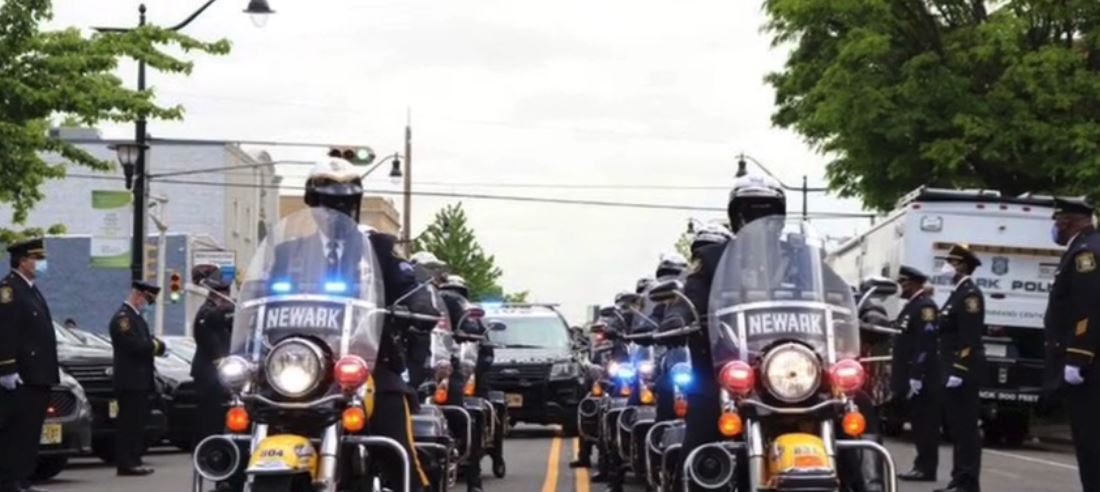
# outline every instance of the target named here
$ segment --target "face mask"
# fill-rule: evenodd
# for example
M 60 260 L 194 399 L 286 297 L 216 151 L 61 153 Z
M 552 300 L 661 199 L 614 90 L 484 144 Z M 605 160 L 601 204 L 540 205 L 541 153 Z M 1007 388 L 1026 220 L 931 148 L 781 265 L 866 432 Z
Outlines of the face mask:
M 1053 242 L 1059 245 L 1065 245 L 1065 242 L 1060 240 L 1060 231 L 1057 226 L 1057 224 L 1052 224 L 1051 231 L 1051 238 Z
M 35 267 L 35 271 L 37 275 L 41 275 L 47 272 L 48 268 L 48 264 L 47 260 L 43 259 L 36 261 Z
M 944 275 L 954 276 L 957 272 L 954 266 L 949 263 L 945 262 L 941 268 L 940 272 Z

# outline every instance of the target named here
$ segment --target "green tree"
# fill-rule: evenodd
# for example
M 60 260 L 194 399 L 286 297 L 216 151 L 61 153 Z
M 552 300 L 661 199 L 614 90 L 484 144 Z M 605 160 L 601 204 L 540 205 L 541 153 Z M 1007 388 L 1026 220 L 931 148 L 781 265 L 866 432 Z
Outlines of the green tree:
M 467 216 L 462 203 L 446 206 L 436 213 L 433 222 L 414 240 L 414 251 L 427 251 L 448 264 L 450 272 L 461 276 L 466 280 L 472 300 L 512 300 L 504 294 L 498 281 L 503 272 L 495 265 L 495 256 L 486 254 L 478 242 L 474 230 L 469 226 Z M 526 300 L 527 291 L 509 295 L 514 299 Z
M 691 246 L 694 236 L 692 232 L 684 231 L 677 240 L 674 246 L 676 251 L 684 257 L 688 259 L 692 258 Z
M 0 202 L 12 206 L 11 224 L 22 225 L 31 209 L 43 198 L 41 187 L 46 180 L 64 178 L 65 166 L 48 164 L 41 156 L 44 152 L 58 154 L 66 161 L 96 170 L 108 170 L 112 166 L 69 143 L 49 137 L 50 120 L 58 118 L 91 126 L 101 121 L 128 122 L 143 116 L 152 119 L 180 119 L 183 113 L 182 107 L 163 107 L 155 104 L 153 90 L 141 92 L 127 89 L 114 73 L 120 58 L 125 57 L 146 62 L 151 69 L 169 73 L 189 74 L 193 65 L 166 53 L 163 48 L 171 45 L 186 52 L 197 51 L 215 54 L 228 53 L 229 43 L 223 40 L 208 44 L 165 29 L 148 26 L 129 32 L 96 34 L 86 37 L 76 28 L 57 31 L 42 31 L 41 24 L 53 17 L 51 0 L 9 0 L 0 4 L 0 111 Z M 30 229 L 19 231 L 4 229 L 0 231 L 0 240 L 9 241 L 15 237 L 43 231 Z
M 888 209 L 900 195 L 918 186 L 993 188 L 1009 194 L 1031 191 L 1096 194 L 1100 180 L 1100 4 L 1095 0 L 1034 1 L 1026 0 L 764 0 L 774 45 L 793 47 L 783 70 L 767 77 L 778 93 L 774 124 L 797 131 L 821 152 L 833 158 L 826 169 L 831 186 L 845 196 L 861 196 L 868 206 Z

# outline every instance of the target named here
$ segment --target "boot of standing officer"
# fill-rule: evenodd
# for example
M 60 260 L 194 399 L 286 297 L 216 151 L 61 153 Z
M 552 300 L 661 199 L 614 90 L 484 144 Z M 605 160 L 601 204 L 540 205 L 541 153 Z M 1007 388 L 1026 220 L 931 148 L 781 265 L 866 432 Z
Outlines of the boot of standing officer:
M 35 285 L 35 280 L 46 270 L 47 262 L 43 238 L 12 244 L 8 249 L 11 272 L 0 281 L 0 443 L 0 492 L 25 492 L 39 490 L 31 487 L 28 481 L 35 468 L 42 427 L 46 416 L 51 386 L 59 382 L 56 343 L 50 312 L 45 299 Z
M 112 318 L 109 327 L 114 356 L 113 379 L 119 405 L 116 434 L 116 463 L 118 476 L 142 476 L 152 474 L 154 470 L 143 465 L 142 457 L 145 447 L 144 431 L 150 414 L 150 401 L 154 392 L 154 357 L 165 355 L 165 344 L 150 333 L 142 312 L 154 304 L 160 291 L 159 287 L 143 281 L 134 281 L 127 299 Z
M 1096 418 L 1100 410 L 1100 384 L 1098 380 L 1096 353 L 1100 348 L 1100 330 L 1093 322 L 1100 322 L 1100 302 L 1095 298 L 1100 290 L 1100 272 L 1097 268 L 1097 259 L 1100 254 L 1100 235 L 1093 224 L 1093 208 L 1083 201 L 1057 199 L 1055 203 L 1053 238 L 1057 244 L 1066 246 L 1051 292 L 1044 322 L 1046 337 L 1046 374 L 1044 387 L 1047 399 L 1058 398 L 1065 402 L 1069 413 L 1072 437 L 1077 457 L 1082 490 L 1089 491 L 1100 490 L 1100 426 Z
M 984 296 L 971 276 L 982 261 L 966 246 L 957 244 L 950 249 L 943 267 L 943 273 L 950 275 L 954 284 L 953 290 L 940 312 L 941 356 L 945 373 L 948 377 L 944 394 L 944 406 L 954 450 L 950 484 L 938 492 L 980 492 L 981 449 L 979 392 L 984 368 L 984 348 L 981 341 L 984 331 Z
M 196 347 L 190 373 L 194 381 L 197 392 L 196 434 L 194 440 L 195 444 L 209 436 L 224 433 L 226 407 L 230 399 L 230 394 L 222 385 L 218 377 L 217 362 L 228 355 L 235 305 L 230 297 L 230 285 L 224 281 L 222 273 L 218 267 L 211 265 L 196 266 L 192 276 L 193 283 L 205 287 L 209 292 L 206 300 L 200 308 L 194 320 L 193 331 Z
M 901 480 L 931 482 L 936 481 L 938 462 L 939 428 L 941 412 L 940 396 L 941 392 L 938 350 L 938 307 L 930 294 L 924 287 L 929 277 L 915 268 L 907 266 L 901 266 L 898 281 L 901 287 L 901 297 L 907 301 L 897 319 L 896 326 L 902 333 L 894 338 L 891 387 L 895 398 L 901 400 L 898 407 L 907 409 L 912 428 L 913 439 L 917 453 L 912 470 L 897 477 Z

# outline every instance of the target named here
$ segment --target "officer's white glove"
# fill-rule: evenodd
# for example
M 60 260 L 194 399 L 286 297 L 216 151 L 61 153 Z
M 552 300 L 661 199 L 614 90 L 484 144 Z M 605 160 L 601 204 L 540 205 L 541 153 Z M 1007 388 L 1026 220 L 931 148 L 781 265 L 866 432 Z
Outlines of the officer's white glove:
M 4 376 L 0 376 L 0 386 L 8 390 L 15 390 L 18 385 L 23 384 L 22 380 L 18 373 L 8 375 Z
M 910 389 L 907 398 L 911 399 L 919 394 L 923 387 L 923 384 L 921 380 L 913 379 L 909 379 L 909 387 Z
M 1084 383 L 1084 379 L 1080 368 L 1072 365 L 1066 365 L 1064 368 L 1064 381 L 1070 385 L 1076 386 Z
M 963 380 L 956 376 L 950 376 L 946 384 L 946 388 L 955 388 L 959 387 L 963 384 Z

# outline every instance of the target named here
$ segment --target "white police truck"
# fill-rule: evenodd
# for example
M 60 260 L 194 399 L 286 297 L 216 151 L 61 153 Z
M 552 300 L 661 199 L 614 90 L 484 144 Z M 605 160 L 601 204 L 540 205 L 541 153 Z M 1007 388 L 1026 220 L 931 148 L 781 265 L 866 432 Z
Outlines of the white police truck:
M 895 278 L 901 265 L 912 266 L 930 275 L 937 303 L 942 306 L 953 287 L 950 279 L 939 273 L 951 244 L 967 244 L 983 263 L 973 277 L 985 294 L 986 302 L 984 343 L 987 361 L 981 393 L 984 430 L 988 441 L 1017 445 L 1027 438 L 1030 416 L 1041 395 L 1044 351 L 1043 319 L 1048 297 L 1063 250 L 1051 238 L 1053 202 L 1051 197 L 1025 195 L 1007 198 L 996 191 L 934 189 L 922 187 L 904 196 L 893 211 L 867 231 L 845 242 L 829 254 L 829 264 L 853 286 L 868 275 Z M 878 391 L 888 387 L 889 364 L 884 362 L 874 368 Z M 902 422 L 886 410 L 887 431 L 900 432 Z M 889 315 L 895 318 L 903 302 L 895 297 L 887 303 Z

